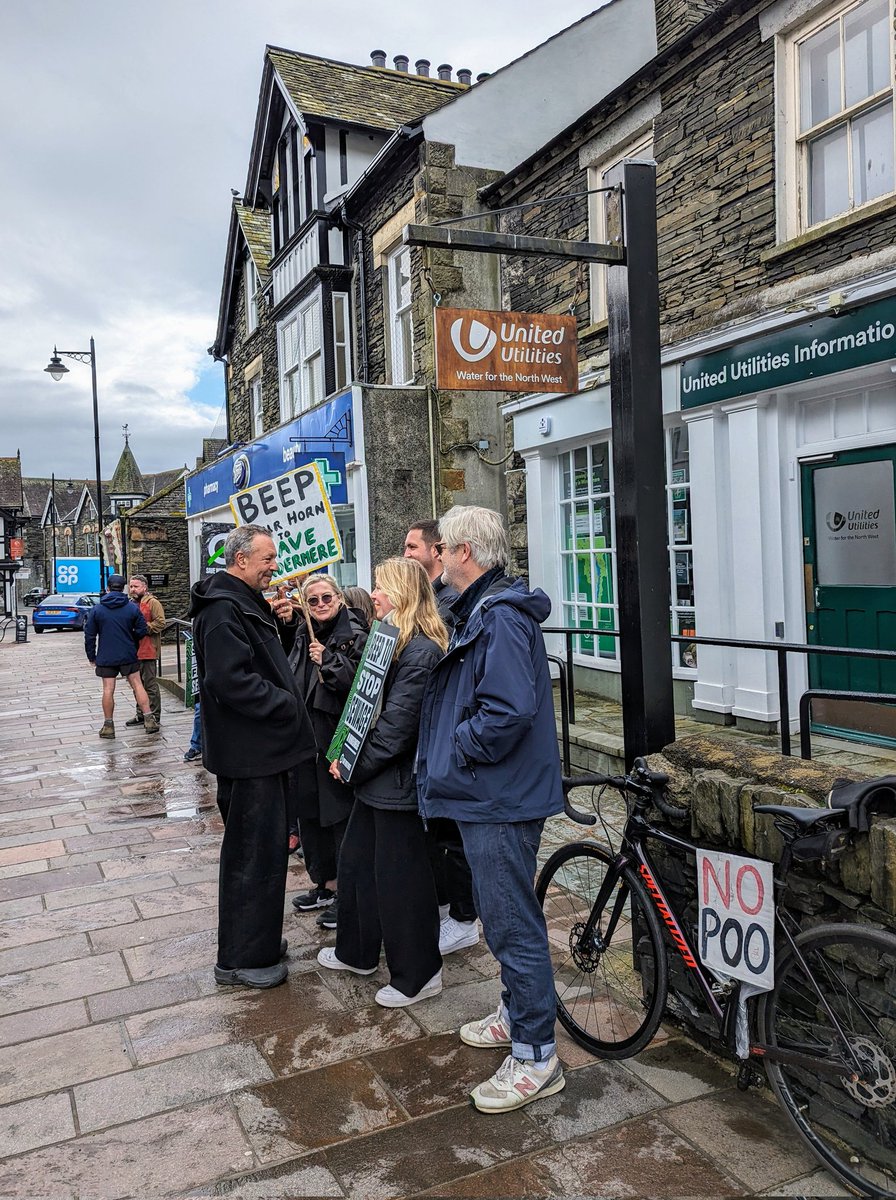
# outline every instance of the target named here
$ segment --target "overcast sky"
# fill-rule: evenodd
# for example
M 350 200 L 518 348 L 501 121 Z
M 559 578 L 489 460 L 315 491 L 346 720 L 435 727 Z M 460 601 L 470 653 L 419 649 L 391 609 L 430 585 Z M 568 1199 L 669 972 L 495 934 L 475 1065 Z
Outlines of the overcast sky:
M 43 371 L 55 343 L 62 350 L 85 350 L 95 337 L 103 476 L 109 479 L 120 454 L 125 422 L 140 469 L 153 472 L 195 462 L 203 437 L 211 434 L 223 405 L 222 367 L 205 353 L 214 336 L 232 189 L 243 190 L 266 42 L 365 65 L 372 49 L 444 63 L 492 72 L 598 6 L 597 0 L 452 0 L 451 4 L 353 1 L 314 4 L 301 0 L 0 0 L 0 170 L 5 192 L 0 229 L 0 457 L 21 450 L 23 474 L 92 477 L 94 470 L 90 367 L 66 360 L 71 373 L 56 383 Z

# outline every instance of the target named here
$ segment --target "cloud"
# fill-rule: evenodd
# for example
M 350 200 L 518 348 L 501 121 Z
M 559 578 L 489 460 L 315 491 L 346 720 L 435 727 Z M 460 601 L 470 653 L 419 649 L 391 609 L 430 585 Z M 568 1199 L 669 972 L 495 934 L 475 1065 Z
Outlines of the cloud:
M 128 423 L 131 445 L 141 469 L 148 473 L 192 462 L 220 416 L 224 375 L 205 353 L 214 338 L 232 188 L 244 185 L 266 42 L 364 64 L 374 46 L 387 51 L 480 71 L 495 69 L 590 11 L 592 4 L 560 0 L 547 7 L 532 0 L 455 0 L 448 23 L 442 7 L 344 0 L 338 11 L 303 0 L 153 0 L 34 0 L 24 4 L 0 3 L 0 39 L 4 60 L 0 78 L 0 174 L 6 185 L 0 236 L 0 371 L 1 455 L 22 451 L 24 474 L 93 475 L 94 468 L 90 367 L 67 361 L 71 373 L 55 384 L 43 371 L 53 347 L 82 351 L 95 336 L 103 475 L 110 478 L 123 444 L 120 426 Z

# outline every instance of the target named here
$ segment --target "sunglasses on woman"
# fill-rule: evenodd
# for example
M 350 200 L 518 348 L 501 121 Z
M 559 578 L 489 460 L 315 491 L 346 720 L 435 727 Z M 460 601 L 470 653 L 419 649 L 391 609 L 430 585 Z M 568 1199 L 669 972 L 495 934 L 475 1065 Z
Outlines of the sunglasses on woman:
M 328 593 L 324 594 L 307 597 L 307 602 L 310 607 L 316 607 L 320 604 L 328 604 L 335 599 L 335 595 L 332 593 Z

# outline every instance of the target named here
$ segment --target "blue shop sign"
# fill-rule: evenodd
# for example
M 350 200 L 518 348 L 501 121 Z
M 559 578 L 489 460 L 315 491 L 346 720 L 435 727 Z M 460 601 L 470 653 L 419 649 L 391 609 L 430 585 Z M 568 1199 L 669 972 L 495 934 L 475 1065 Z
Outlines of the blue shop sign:
M 97 557 L 57 557 L 55 561 L 55 591 L 59 594 L 82 592 L 98 594 L 103 591 L 100 582 L 100 563 Z
M 187 476 L 185 482 L 187 516 L 195 516 L 227 505 L 231 495 L 250 486 L 276 478 L 294 466 L 318 462 L 332 505 L 347 504 L 346 462 L 354 457 L 351 392 L 348 391 L 249 443 L 235 448 L 220 458 Z

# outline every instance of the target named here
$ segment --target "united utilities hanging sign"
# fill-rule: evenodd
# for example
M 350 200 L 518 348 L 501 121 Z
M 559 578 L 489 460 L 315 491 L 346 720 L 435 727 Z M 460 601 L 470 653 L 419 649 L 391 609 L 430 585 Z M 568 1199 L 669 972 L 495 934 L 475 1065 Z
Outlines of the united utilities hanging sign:
M 574 316 L 437 308 L 435 312 L 436 375 L 437 387 L 447 390 L 524 392 L 529 393 L 562 393 L 578 391 L 577 327 Z
M 896 357 L 896 298 L 888 298 L 836 316 L 826 316 L 706 355 L 682 362 L 680 375 L 681 409 L 688 409 L 762 391 L 767 391 L 800 381 L 830 375 Z

